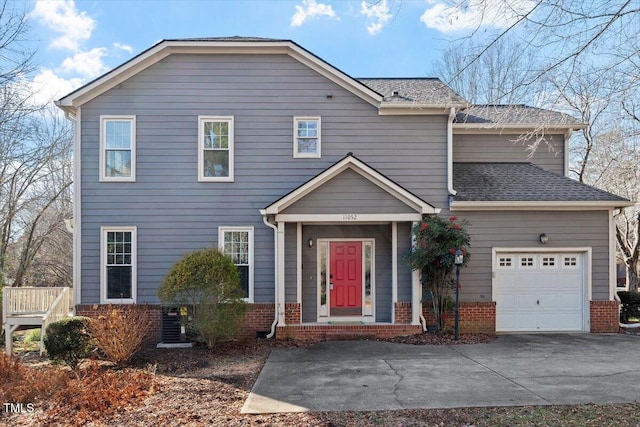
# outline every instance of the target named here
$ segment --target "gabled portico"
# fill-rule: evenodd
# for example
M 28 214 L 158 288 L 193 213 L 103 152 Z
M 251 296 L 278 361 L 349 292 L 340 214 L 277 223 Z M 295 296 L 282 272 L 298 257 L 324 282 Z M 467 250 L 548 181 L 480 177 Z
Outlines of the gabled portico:
M 299 324 L 330 325 L 349 323 L 366 325 L 398 323 L 420 325 L 421 289 L 418 276 L 410 271 L 400 259 L 410 246 L 410 226 L 421 219 L 422 215 L 439 213 L 434 207 L 349 153 L 338 162 L 260 211 L 267 222 L 277 227 L 276 250 L 276 287 L 277 327 L 284 327 Z M 410 313 L 396 313 L 399 302 L 405 307 L 411 306 Z M 289 310 L 297 315 L 287 315 L 285 307 L 296 303 L 300 310 Z

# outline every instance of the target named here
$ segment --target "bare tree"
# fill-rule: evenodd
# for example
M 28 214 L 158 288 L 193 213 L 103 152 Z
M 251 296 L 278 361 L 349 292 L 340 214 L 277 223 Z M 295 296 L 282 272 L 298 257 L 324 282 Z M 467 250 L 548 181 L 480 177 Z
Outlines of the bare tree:
M 70 217 L 71 160 L 71 132 L 68 123 L 51 110 L 33 102 L 33 92 L 26 79 L 33 70 L 33 52 L 26 47 L 28 33 L 26 4 L 7 0 L 0 0 L 0 285 L 7 284 L 9 277 L 12 286 L 21 286 L 29 275 L 41 249 L 53 244 L 50 240 L 60 238 L 58 231 L 64 225 L 63 218 Z M 59 243 L 68 241 L 70 237 L 66 236 Z
M 482 56 L 478 56 L 483 47 L 472 41 L 468 43 L 452 43 L 448 47 L 434 64 L 433 68 L 434 74 L 446 81 L 456 92 L 466 99 L 476 104 L 495 104 L 536 103 L 532 96 L 535 92 L 530 91 L 523 83 L 530 78 L 531 66 L 534 60 L 529 53 L 524 53 L 521 45 L 516 41 L 501 39 L 488 48 Z
M 478 61 L 503 39 L 518 38 L 526 51 L 533 52 L 540 59 L 538 68 L 533 71 L 523 85 L 528 86 L 547 76 L 551 71 L 564 70 L 568 82 L 573 77 L 572 71 L 585 64 L 590 64 L 605 69 L 629 69 L 629 75 L 636 75 L 634 84 L 637 84 L 637 74 L 632 70 L 637 70 L 640 47 L 637 36 L 637 30 L 640 23 L 640 4 L 634 0 L 580 0 L 536 0 L 514 3 L 502 2 L 503 8 L 492 7 L 494 0 L 445 0 L 452 20 L 464 10 L 474 10 L 481 15 L 480 26 L 467 37 L 473 39 L 481 37 L 485 42 L 484 47 L 458 71 L 462 73 Z M 508 26 L 485 37 L 487 27 L 481 24 L 496 18 L 490 14 L 498 14 Z
M 524 91 L 534 93 L 534 96 L 521 95 L 535 105 L 559 110 L 579 119 L 586 127 L 574 133 L 570 143 L 570 174 L 579 181 L 601 188 L 635 201 L 640 200 L 640 99 L 638 87 L 638 57 L 630 54 L 614 66 L 607 62 L 570 61 L 570 66 L 562 66 L 562 61 L 556 60 L 553 67 L 531 68 L 534 60 L 495 54 L 506 46 L 515 54 L 527 51 L 526 46 L 516 48 L 506 42 L 507 38 L 503 35 L 481 51 L 453 47 L 437 65 L 445 77 L 453 79 L 450 84 L 460 93 L 476 102 L 494 98 L 511 100 L 510 95 Z M 618 259 L 624 263 L 628 271 L 630 288 L 636 290 L 640 274 L 640 204 L 620 211 L 616 218 L 616 240 L 619 248 Z M 545 140 L 544 124 L 539 128 L 513 139 L 517 142 L 521 142 L 530 153 L 534 153 Z M 507 58 L 504 71 L 514 75 L 508 79 L 491 70 L 498 57 Z M 632 50 L 637 42 L 630 40 L 631 46 L 620 47 L 615 53 L 620 58 L 619 52 Z M 479 84 L 487 85 L 486 89 L 478 88 Z M 576 6 L 570 2 L 565 7 Z M 636 66 L 634 73 L 630 66 Z M 560 58 L 564 52 L 558 52 Z M 502 123 L 495 123 L 496 128 Z

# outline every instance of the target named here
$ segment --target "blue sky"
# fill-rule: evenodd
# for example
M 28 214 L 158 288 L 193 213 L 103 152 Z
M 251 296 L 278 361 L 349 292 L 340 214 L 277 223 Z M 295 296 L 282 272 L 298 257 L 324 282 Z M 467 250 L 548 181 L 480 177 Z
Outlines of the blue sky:
M 445 47 L 447 41 L 462 36 L 482 23 L 485 27 L 502 28 L 509 24 L 509 18 L 498 10 L 505 2 L 518 3 L 526 7 L 530 0 L 488 0 L 490 10 L 453 9 L 436 0 L 238 0 L 234 1 L 174 0 L 30 0 L 26 5 L 31 26 L 31 38 L 38 51 L 34 59 L 37 69 L 32 78 L 34 88 L 40 91 L 40 99 L 57 98 L 124 62 L 162 39 L 240 35 L 291 39 L 348 74 L 357 77 L 418 77 L 433 76 L 432 64 Z

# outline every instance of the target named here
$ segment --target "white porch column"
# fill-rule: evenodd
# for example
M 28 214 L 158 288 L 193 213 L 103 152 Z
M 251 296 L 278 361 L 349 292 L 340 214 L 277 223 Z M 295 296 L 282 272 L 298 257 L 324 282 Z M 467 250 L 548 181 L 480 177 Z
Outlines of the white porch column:
M 277 241 L 277 251 L 278 257 L 277 270 L 277 284 L 278 288 L 276 305 L 277 304 L 278 321 L 277 326 L 285 326 L 285 251 L 285 222 L 278 222 Z
M 420 281 L 420 275 L 419 271 L 415 270 L 412 273 L 412 325 L 420 325 L 420 319 L 421 311 L 422 287 Z M 413 222 L 414 227 L 418 222 Z
M 397 223 L 395 221 L 391 223 L 392 238 L 391 236 L 392 244 L 392 308 L 392 323 L 395 323 L 395 306 L 398 300 L 398 259 L 397 252 L 398 248 L 397 241 L 398 238 L 397 233 Z
M 297 250 L 296 259 L 297 257 L 296 265 L 297 275 L 296 273 L 297 289 L 297 303 L 302 305 L 302 251 L 303 247 L 302 236 L 302 223 L 298 222 L 296 228 L 297 238 Z

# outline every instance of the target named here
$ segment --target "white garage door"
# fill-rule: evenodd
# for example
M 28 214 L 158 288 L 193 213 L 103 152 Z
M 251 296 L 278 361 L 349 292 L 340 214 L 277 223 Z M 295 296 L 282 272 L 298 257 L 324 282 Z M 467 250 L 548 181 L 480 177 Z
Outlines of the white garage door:
M 583 322 L 583 315 L 585 296 L 584 256 L 579 253 L 497 253 L 494 297 L 496 301 L 496 331 L 504 332 L 580 331 L 584 329 Z

